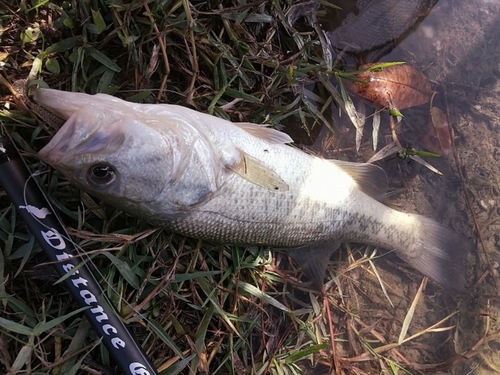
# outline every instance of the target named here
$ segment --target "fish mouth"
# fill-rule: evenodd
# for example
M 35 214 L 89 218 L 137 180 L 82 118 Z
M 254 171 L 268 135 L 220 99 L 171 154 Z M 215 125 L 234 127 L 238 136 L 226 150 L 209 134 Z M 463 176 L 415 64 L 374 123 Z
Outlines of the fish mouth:
M 60 117 L 64 119 L 68 119 L 74 113 L 80 109 L 88 106 L 89 102 L 85 94 L 81 93 L 67 92 L 51 89 L 39 88 L 33 92 L 33 100 L 38 104 Z
M 61 164 L 64 158 L 67 158 L 69 154 L 73 153 L 72 151 L 73 147 L 72 142 L 75 131 L 74 121 L 70 118 L 56 134 L 48 144 L 39 151 L 38 155 L 41 160 L 46 163 L 56 167 Z
M 106 115 L 98 111 L 90 112 L 85 109 L 80 109 L 73 114 L 66 122 L 47 145 L 39 151 L 39 155 L 40 159 L 56 168 L 69 161 L 76 156 L 88 156 L 88 158 L 96 158 L 111 154 L 119 149 L 123 145 L 126 140 L 126 135 L 121 127 L 119 121 L 104 120 Z

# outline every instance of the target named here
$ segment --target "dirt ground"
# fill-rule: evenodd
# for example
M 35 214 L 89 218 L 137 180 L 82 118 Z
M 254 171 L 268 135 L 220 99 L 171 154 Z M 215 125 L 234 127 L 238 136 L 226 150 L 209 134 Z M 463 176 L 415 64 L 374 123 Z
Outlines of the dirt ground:
M 489 0 L 441 0 L 413 34 L 382 60 L 387 61 L 405 61 L 426 75 L 437 93 L 434 103 L 449 114 L 455 137 L 453 150 L 439 158 L 425 159 L 443 173 L 441 177 L 414 161 L 393 157 L 378 164 L 387 171 L 394 194 L 388 200 L 388 204 L 406 212 L 417 212 L 434 218 L 470 238 L 477 244 L 475 253 L 469 257 L 469 294 L 461 295 L 443 290 L 429 281 L 424 298 L 418 303 L 408 336 L 426 329 L 455 311 L 459 312 L 439 327 L 451 327 L 440 332 L 428 333 L 398 349 L 404 361 L 421 364 L 420 370 L 432 373 L 439 373 L 440 366 L 427 366 L 441 363 L 446 373 L 483 375 L 500 373 L 499 336 L 498 320 L 500 316 L 498 267 L 500 257 L 499 184 L 500 138 L 499 127 L 500 103 L 498 99 L 500 88 L 500 2 Z M 421 276 L 408 269 L 402 269 L 401 263 L 390 255 L 376 262 L 382 278 L 386 283 L 394 308 L 390 307 L 375 277 L 356 269 L 354 274 L 348 272 L 344 275 L 355 280 L 356 290 L 346 290 L 351 310 L 359 313 L 360 320 L 389 335 L 393 341 L 397 341 L 401 325 L 419 286 Z M 429 105 L 403 111 L 405 118 L 398 126 L 398 133 L 403 143 L 418 149 L 427 149 L 428 116 Z M 328 155 L 364 162 L 374 154 L 371 148 L 371 126 L 366 126 L 361 153 L 350 151 L 338 153 L 338 147 L 352 147 L 354 130 L 347 118 L 336 119 L 338 128 L 348 134 L 341 141 L 335 140 L 323 151 Z M 379 148 L 391 140 L 387 117 L 382 117 L 382 134 Z M 347 347 L 339 344 L 340 355 Z

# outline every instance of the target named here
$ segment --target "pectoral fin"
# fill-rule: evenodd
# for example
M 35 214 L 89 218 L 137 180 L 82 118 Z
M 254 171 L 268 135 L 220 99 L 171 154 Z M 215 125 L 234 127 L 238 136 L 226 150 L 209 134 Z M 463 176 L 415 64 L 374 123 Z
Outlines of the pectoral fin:
M 241 157 L 239 162 L 229 168 L 241 177 L 254 184 L 274 191 L 288 191 L 288 185 L 278 174 L 268 167 L 264 165 L 258 160 L 240 151 Z
M 308 278 L 312 281 L 313 287 L 319 290 L 323 288 L 327 265 L 333 252 L 336 251 L 340 244 L 336 242 L 326 243 L 314 244 L 292 249 L 280 249 L 291 256 L 294 261 L 299 265 Z

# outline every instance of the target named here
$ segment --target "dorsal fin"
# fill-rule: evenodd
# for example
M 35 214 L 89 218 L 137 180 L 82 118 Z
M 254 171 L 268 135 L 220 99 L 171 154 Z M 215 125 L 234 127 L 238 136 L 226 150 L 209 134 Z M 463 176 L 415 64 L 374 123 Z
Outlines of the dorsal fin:
M 341 168 L 355 180 L 361 190 L 375 199 L 381 199 L 387 190 L 387 177 L 385 171 L 381 168 L 372 164 L 362 163 L 355 163 L 337 160 L 329 160 Z
M 240 152 L 241 157 L 239 162 L 233 166 L 228 167 L 230 169 L 241 177 L 254 184 L 274 191 L 288 191 L 288 184 L 280 178 L 274 171 L 260 162 L 260 161 L 241 151 Z
M 236 122 L 234 124 L 256 137 L 264 140 L 271 143 L 278 144 L 284 144 L 293 142 L 292 138 L 288 134 L 269 127 L 266 124 L 262 125 L 246 122 Z

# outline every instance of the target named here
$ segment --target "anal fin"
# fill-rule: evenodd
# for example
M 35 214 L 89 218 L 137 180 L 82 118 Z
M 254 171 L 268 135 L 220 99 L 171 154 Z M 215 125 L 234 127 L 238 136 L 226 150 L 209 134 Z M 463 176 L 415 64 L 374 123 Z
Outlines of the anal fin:
M 280 249 L 290 255 L 290 256 L 300 267 L 306 275 L 313 283 L 313 287 L 319 290 L 322 290 L 324 284 L 324 280 L 328 263 L 332 254 L 338 249 L 340 243 L 334 242 L 328 242 L 324 243 L 314 244 L 297 248 L 285 249 Z

